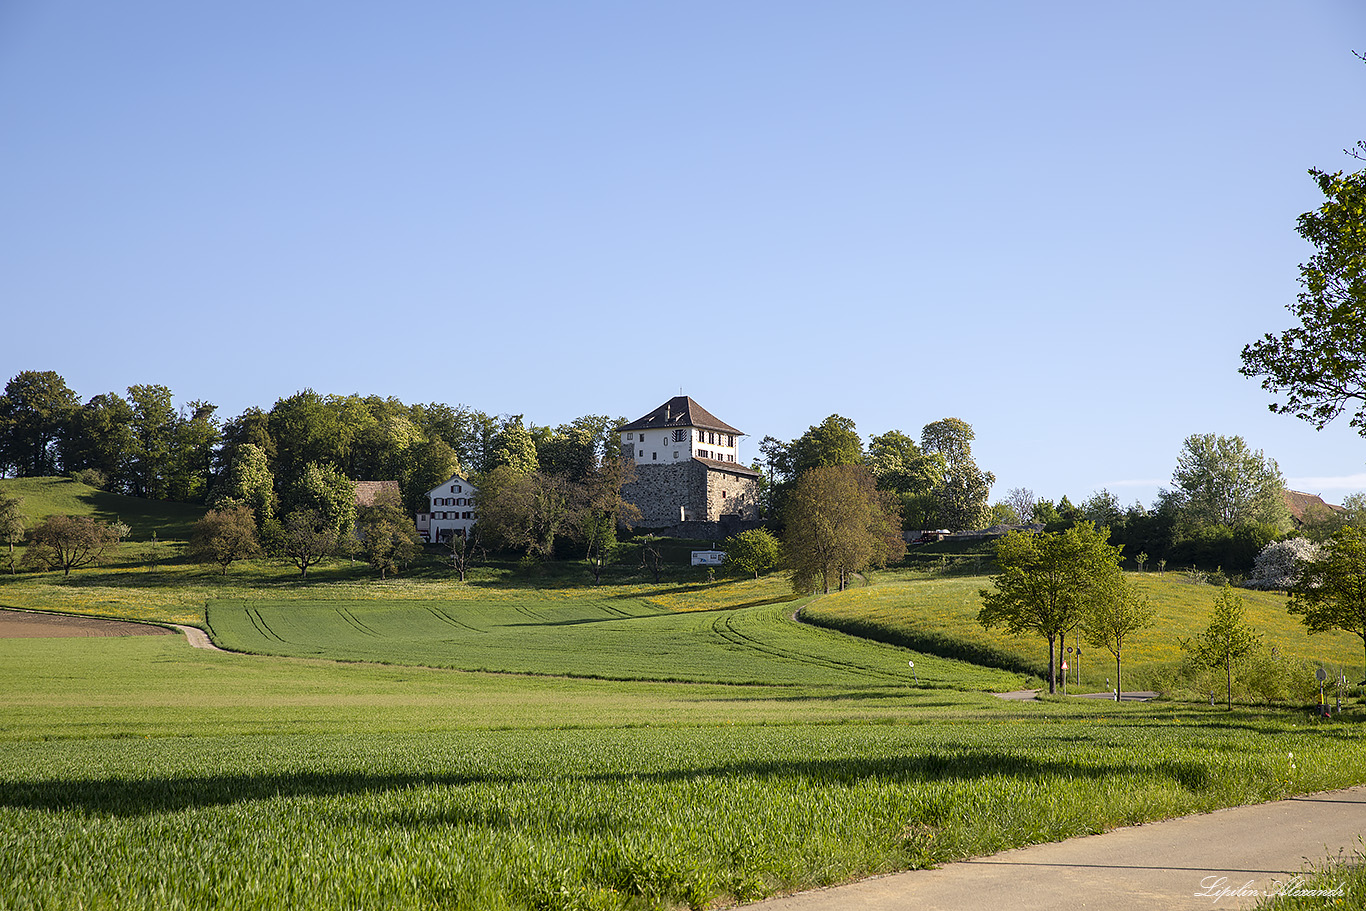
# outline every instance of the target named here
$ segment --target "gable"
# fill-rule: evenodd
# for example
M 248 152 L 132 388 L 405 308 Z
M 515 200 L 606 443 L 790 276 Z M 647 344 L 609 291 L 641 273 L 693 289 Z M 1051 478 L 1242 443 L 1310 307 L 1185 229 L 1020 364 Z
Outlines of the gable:
M 668 429 L 694 427 L 742 436 L 743 432 L 720 420 L 700 406 L 688 396 L 676 396 L 641 418 L 617 428 L 618 432 L 659 429 Z

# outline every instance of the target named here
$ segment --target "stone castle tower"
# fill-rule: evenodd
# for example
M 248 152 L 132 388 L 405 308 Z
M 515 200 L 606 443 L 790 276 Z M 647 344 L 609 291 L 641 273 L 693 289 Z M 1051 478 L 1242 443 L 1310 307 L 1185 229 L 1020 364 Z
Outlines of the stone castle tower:
M 717 523 L 722 531 L 759 518 L 756 483 L 760 473 L 736 461 L 737 442 L 745 434 L 713 416 L 688 396 L 676 396 L 643 417 L 619 428 L 623 458 L 635 464 L 635 480 L 623 486 L 623 497 L 642 511 L 641 527 L 662 528 L 687 523 Z

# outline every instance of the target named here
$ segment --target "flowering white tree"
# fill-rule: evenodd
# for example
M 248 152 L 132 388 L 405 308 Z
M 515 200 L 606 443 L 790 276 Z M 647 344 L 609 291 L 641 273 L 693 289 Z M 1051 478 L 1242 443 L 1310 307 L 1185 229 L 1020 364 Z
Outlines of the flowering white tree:
M 1256 589 L 1289 591 L 1298 580 L 1302 563 L 1319 559 L 1321 551 L 1319 546 L 1305 538 L 1297 537 L 1285 540 L 1273 542 L 1264 547 L 1256 559 L 1247 587 Z

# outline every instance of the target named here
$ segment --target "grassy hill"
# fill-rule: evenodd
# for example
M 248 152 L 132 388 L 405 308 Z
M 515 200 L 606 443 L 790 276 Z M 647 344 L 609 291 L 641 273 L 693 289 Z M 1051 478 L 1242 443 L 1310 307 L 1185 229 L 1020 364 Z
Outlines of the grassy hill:
M 194 523 L 205 514 L 205 508 L 199 505 L 150 500 L 106 492 L 66 478 L 47 477 L 38 478 L 0 479 L 0 492 L 23 498 L 19 511 L 29 520 L 37 520 L 49 515 L 90 515 L 104 521 L 121 521 L 131 528 L 131 539 L 135 541 L 149 541 L 154 533 L 159 540 L 188 540 Z
M 885 573 L 870 587 L 856 588 L 815 601 L 802 610 L 802 619 L 835 629 L 936 654 L 1043 676 L 1047 669 L 1047 643 L 1039 636 L 1014 637 L 1001 630 L 985 631 L 976 620 L 981 604 L 978 592 L 991 584 L 986 576 L 929 579 L 909 574 Z M 1157 612 L 1155 627 L 1135 634 L 1125 650 L 1126 689 L 1170 687 L 1183 656 L 1179 642 L 1205 630 L 1218 588 L 1194 582 L 1183 572 L 1150 573 L 1127 574 L 1134 586 L 1150 598 Z M 1342 669 L 1352 681 L 1362 680 L 1362 642 L 1356 635 L 1338 632 L 1309 635 L 1299 618 L 1287 613 L 1285 594 L 1239 589 L 1250 625 L 1263 634 L 1267 662 L 1274 646 L 1276 662 L 1296 664 L 1312 678 L 1312 665 L 1322 663 L 1331 671 Z M 1081 688 L 1086 691 L 1103 691 L 1114 674 L 1114 660 L 1107 651 L 1083 645 Z

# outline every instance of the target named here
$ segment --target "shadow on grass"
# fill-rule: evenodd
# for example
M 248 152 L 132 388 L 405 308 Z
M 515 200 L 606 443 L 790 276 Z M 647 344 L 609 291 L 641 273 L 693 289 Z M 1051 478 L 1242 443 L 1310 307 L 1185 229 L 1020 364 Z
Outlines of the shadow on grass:
M 325 798 L 403 791 L 419 787 L 456 788 L 498 781 L 502 786 L 542 782 L 547 775 L 540 769 L 518 774 L 400 773 L 314 772 L 108 779 L 80 778 L 9 782 L 0 796 L 0 806 L 28 810 L 84 813 L 129 817 L 282 798 Z M 994 778 L 1039 779 L 1104 779 L 1118 774 L 1166 778 L 1193 792 L 1208 790 L 1215 781 L 1209 768 L 1196 761 L 1162 761 L 1147 766 L 1128 763 L 1087 763 L 1017 754 L 968 750 L 893 757 L 792 760 L 749 760 L 689 768 L 612 771 L 565 777 L 565 781 L 609 785 L 640 782 L 667 783 L 703 780 L 806 780 L 818 785 L 847 786 L 870 780 L 916 783 Z

